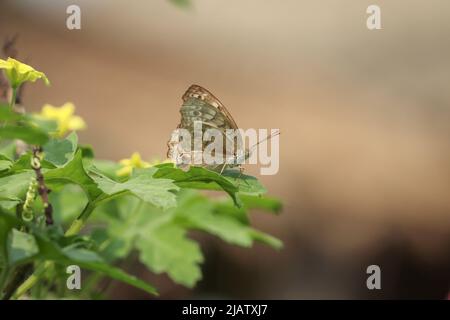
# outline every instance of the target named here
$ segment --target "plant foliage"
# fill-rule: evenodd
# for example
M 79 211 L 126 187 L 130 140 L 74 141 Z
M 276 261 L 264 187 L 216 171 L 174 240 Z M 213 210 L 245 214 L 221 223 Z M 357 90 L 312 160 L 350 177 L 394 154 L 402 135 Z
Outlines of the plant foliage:
M 192 288 L 202 277 L 201 265 L 205 258 L 198 242 L 189 237 L 190 230 L 196 230 L 211 234 L 230 244 L 249 248 L 257 241 L 279 250 L 282 245 L 279 240 L 250 226 L 249 211 L 255 209 L 276 213 L 282 208 L 278 200 L 265 196 L 266 190 L 255 177 L 228 171 L 221 174 L 194 166 L 186 173 L 170 163 L 134 167 L 127 177 L 116 173 L 122 168 L 119 162 L 95 159 L 92 148 L 79 144 L 77 133 L 63 134 L 58 118 L 70 123 L 72 113 L 59 117 L 57 108 L 52 109 L 53 119 L 33 114 L 15 112 L 14 101 L 0 105 L 0 289 L 4 298 L 19 298 L 25 294 L 35 298 L 48 297 L 83 297 L 98 298 L 98 282 L 105 276 L 142 289 L 151 294 L 157 294 L 157 289 L 146 281 L 140 280 L 119 266 L 125 261 L 137 259 L 153 273 L 166 274 L 176 283 Z M 74 293 L 66 289 L 67 274 L 64 269 L 69 265 L 77 265 L 89 271 L 88 279 L 83 281 L 81 293 Z M 6 70 L 15 76 L 15 86 L 18 78 L 13 66 Z M 52 214 L 53 225 L 48 223 L 47 214 Z

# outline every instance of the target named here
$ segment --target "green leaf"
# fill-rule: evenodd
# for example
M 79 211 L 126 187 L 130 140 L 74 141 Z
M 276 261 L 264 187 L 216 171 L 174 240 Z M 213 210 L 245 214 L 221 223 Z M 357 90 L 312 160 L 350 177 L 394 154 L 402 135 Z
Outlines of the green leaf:
M 222 174 L 227 180 L 231 182 L 236 186 L 238 186 L 240 194 L 255 195 L 261 195 L 267 192 L 266 188 L 254 177 L 252 176 L 242 174 L 239 170 L 227 170 Z
M 6 210 L 11 210 L 15 208 L 21 201 L 21 199 L 13 197 L 4 197 L 0 196 L 0 208 L 2 208 Z
M 11 161 L 7 160 L 0 160 L 0 171 L 8 170 L 11 167 L 12 163 Z
M 29 123 L 33 126 L 37 126 L 38 127 L 42 130 L 48 133 L 53 133 L 57 132 L 58 127 L 58 123 L 54 120 L 52 120 L 44 118 L 38 114 L 25 114 L 24 116 Z
M 23 116 L 22 115 L 18 113 L 13 111 L 9 105 L 2 105 L 4 104 L 0 105 L 0 121 L 4 121 L 19 120 L 23 118 Z
M 52 229 L 39 230 L 33 225 L 23 223 L 13 216 L 0 211 L 0 263 L 7 258 L 10 265 L 14 264 L 16 265 L 30 261 L 32 259 L 49 260 L 63 265 L 76 264 L 83 268 L 102 273 L 110 277 L 141 289 L 153 294 L 157 294 L 155 288 L 141 280 L 115 267 L 108 265 L 96 252 L 82 248 L 78 248 L 71 244 L 63 248 L 57 243 L 64 243 L 68 239 L 61 234 L 54 233 Z M 19 224 L 26 225 L 30 230 L 31 234 L 24 233 L 13 229 L 11 229 Z M 8 250 L 1 244 L 8 243 Z
M 109 265 L 97 254 L 95 252 L 84 249 L 68 248 L 63 249 L 63 254 L 68 258 L 70 262 L 78 265 L 83 268 L 102 273 L 109 277 L 123 282 L 133 286 L 141 289 L 153 295 L 157 295 L 157 291 L 154 287 L 143 281 L 115 267 Z
M 165 212 L 136 198 L 121 197 L 117 199 L 119 212 L 109 216 L 108 225 L 105 230 L 108 234 L 107 239 L 113 239 L 102 253 L 111 258 L 125 257 L 134 247 L 139 251 L 140 261 L 156 274 L 166 272 L 173 281 L 191 287 L 201 278 L 201 272 L 199 264 L 204 261 L 198 243 L 186 237 L 186 228 L 182 225 L 177 224 L 174 219 L 174 209 Z
M 101 160 L 95 159 L 92 163 L 91 168 L 90 166 L 89 170 L 95 173 L 99 173 L 108 177 L 111 179 L 116 180 L 117 178 L 116 174 L 117 170 L 121 168 L 120 164 L 116 162 L 107 160 Z
M 30 144 L 37 145 L 42 145 L 46 143 L 49 138 L 46 132 L 42 130 L 37 127 L 29 126 L 23 125 L 25 126 L 4 125 L 6 126 L 0 127 L 0 138 L 11 139 L 19 139 L 24 141 Z
M 4 208 L 9 209 L 13 207 L 21 201 L 20 199 L 24 199 L 26 191 L 30 182 L 31 178 L 35 173 L 31 171 L 5 176 L 0 178 L 0 206 Z
M 282 204 L 280 200 L 273 198 L 265 196 L 254 196 L 243 194 L 240 195 L 241 200 L 246 208 L 251 209 L 261 209 L 275 213 L 279 213 L 280 212 L 282 208 Z
M 68 162 L 73 159 L 77 146 L 78 138 L 75 132 L 72 132 L 69 136 L 62 140 L 58 139 L 52 139 L 43 146 L 44 154 L 44 159 L 58 167 L 60 167 L 64 165 Z
M 0 208 L 0 268 L 6 268 L 8 263 L 8 249 L 7 251 L 8 238 L 10 230 L 17 225 L 17 218 L 4 212 L 3 213 Z
M 13 266 L 20 263 L 28 260 L 38 253 L 39 249 L 36 241 L 33 235 L 22 232 L 16 229 L 11 229 L 8 239 L 8 262 L 10 266 Z
M 130 178 L 130 179 L 124 182 L 117 182 L 99 174 L 95 174 L 93 177 L 99 188 L 106 194 L 111 195 L 121 193 L 128 191 L 148 203 L 165 209 L 176 206 L 176 196 L 173 192 L 180 189 L 168 179 L 156 179 L 152 177 L 157 170 L 156 168 L 149 168 L 147 169 L 136 170 Z
M 223 240 L 229 243 L 245 247 L 251 247 L 254 240 L 261 241 L 277 249 L 281 247 L 281 242 L 273 237 L 251 228 L 248 224 L 237 218 L 241 213 L 241 209 L 234 206 L 229 206 L 226 211 L 223 211 L 223 207 L 221 202 L 213 202 L 203 195 L 192 193 L 185 193 L 180 199 L 180 204 L 175 213 L 177 218 L 182 219 L 187 227 L 202 230 L 219 237 Z M 230 212 L 234 209 L 234 213 Z
M 147 283 L 115 267 L 109 265 L 96 253 L 90 250 L 83 248 L 78 248 L 72 245 L 61 249 L 55 242 L 54 238 L 52 242 L 44 235 L 41 234 L 36 237 L 39 243 L 41 259 L 51 260 L 64 265 L 73 264 L 79 265 L 81 268 L 85 268 L 94 271 L 99 272 L 107 276 L 144 290 L 151 294 L 157 294 L 156 289 Z M 60 241 L 64 241 L 66 238 L 62 237 Z
M 53 207 L 53 217 L 56 224 L 68 223 L 74 220 L 82 211 L 87 204 L 88 200 L 85 193 L 80 186 L 72 184 L 68 184 L 57 190 L 53 190 L 49 195 L 49 200 Z
M 153 177 L 158 178 L 164 178 L 174 180 L 175 184 L 182 188 L 202 189 L 209 190 L 223 190 L 229 194 L 237 206 L 241 205 L 237 196 L 238 188 L 228 179 L 216 172 L 200 167 L 190 167 L 189 171 L 186 172 L 173 166 L 173 164 L 164 164 L 156 166 L 158 170 Z
M 16 173 L 24 171 L 28 171 L 32 170 L 31 164 L 31 160 L 32 156 L 31 152 L 27 152 L 27 153 L 21 155 L 13 164 L 10 169 L 11 174 L 12 173 Z M 47 161 L 45 160 L 41 160 L 41 168 L 50 169 L 56 168 L 55 167 L 55 166 Z
M 188 194 L 180 199 L 180 204 L 176 214 L 183 222 L 186 227 L 202 230 L 219 237 L 227 242 L 245 247 L 250 247 L 253 242 L 251 237 L 248 232 L 248 226 L 236 219 L 231 215 L 221 215 L 220 213 L 214 212 L 215 204 L 202 195 L 193 193 L 194 194 Z
M 253 228 L 250 232 L 253 238 L 254 239 L 258 241 L 266 244 L 274 248 L 280 250 L 283 246 L 283 242 L 280 240 L 270 235 L 254 229 Z
M 233 218 L 238 221 L 246 225 L 250 225 L 250 221 L 248 215 L 247 209 L 245 206 L 237 207 L 233 203 L 229 201 L 224 199 L 224 201 L 216 201 L 214 207 L 214 211 Z
M 249 226 L 244 207 L 240 208 L 233 205 L 231 200 L 221 201 L 214 201 L 192 190 L 183 190 L 179 193 L 178 206 L 166 211 L 162 211 L 150 205 L 139 205 L 139 200 L 131 201 L 125 197 L 116 199 L 114 203 L 107 203 L 104 212 L 108 225 L 105 230 L 109 236 L 103 236 L 103 239 L 112 239 L 102 253 L 111 258 L 125 257 L 134 247 L 140 251 L 140 260 L 151 270 L 157 273 L 166 272 L 173 281 L 191 287 L 201 278 L 200 264 L 203 260 L 200 249 L 194 241 L 186 237 L 187 230 L 194 229 L 205 231 L 233 244 L 245 247 L 251 247 L 255 241 L 262 242 L 278 249 L 282 246 L 281 241 L 271 236 L 256 230 Z M 99 209 L 98 213 L 104 210 Z
M 82 153 L 79 149 L 75 154 L 74 158 L 63 167 L 49 170 L 44 173 L 44 175 L 47 185 L 51 188 L 59 188 L 66 184 L 71 183 L 79 185 L 85 192 L 88 197 L 91 201 L 95 199 L 102 194 L 102 192 L 94 181 L 85 171 L 82 160 Z
M 185 237 L 186 231 L 181 227 L 171 224 L 165 224 L 140 235 L 142 236 L 135 246 L 140 250 L 140 260 L 152 270 L 156 273 L 167 272 L 170 277 L 176 282 L 184 285 L 192 288 L 201 277 L 201 270 L 199 264 L 203 262 L 203 256 L 197 243 Z
M 16 143 L 13 141 L 0 141 L 0 155 L 2 155 L 2 159 L 11 160 L 13 160 L 15 156 L 16 152 Z
M 78 145 L 78 147 L 82 152 L 82 157 L 84 158 L 93 159 L 94 157 L 94 151 L 92 147 L 93 146 L 87 145 Z M 75 133 L 74 131 L 73 133 Z
M 143 213 L 143 208 L 150 208 L 150 212 L 146 210 L 148 220 L 152 218 L 152 210 L 160 211 L 153 206 L 148 205 L 138 198 L 132 195 L 124 195 L 126 196 L 116 198 L 110 201 L 101 204 L 96 210 L 96 214 L 94 218 L 98 220 L 99 224 L 107 224 L 107 228 L 95 229 L 94 234 L 95 239 L 98 245 L 102 247 L 101 255 L 108 260 L 113 261 L 119 258 L 123 258 L 127 256 L 133 248 L 134 241 L 139 237 L 139 233 L 143 226 L 137 218 Z

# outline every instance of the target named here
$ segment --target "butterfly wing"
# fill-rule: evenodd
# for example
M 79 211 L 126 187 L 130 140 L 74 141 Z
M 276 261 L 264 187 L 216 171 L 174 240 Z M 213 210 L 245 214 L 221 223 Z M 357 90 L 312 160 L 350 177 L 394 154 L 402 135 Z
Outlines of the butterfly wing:
M 201 121 L 202 125 L 224 130 L 229 129 L 236 129 L 238 128 L 234 120 L 231 115 L 222 103 L 211 93 L 203 87 L 196 85 L 191 85 L 182 97 L 183 101 L 183 104 L 180 110 L 181 116 L 181 127 L 186 128 L 193 127 L 193 123 L 196 121 Z
M 191 85 L 187 90 L 182 97 L 183 103 L 180 109 L 181 117 L 181 122 L 178 127 L 189 130 L 193 137 L 194 133 L 194 122 L 201 122 L 203 131 L 212 128 L 218 129 L 222 132 L 224 137 L 227 129 L 238 129 L 237 125 L 229 112 L 221 102 L 210 92 L 206 89 L 198 85 Z M 177 142 L 172 140 L 169 144 L 168 155 L 172 155 L 178 147 L 177 153 L 182 155 L 191 151 L 179 150 L 180 146 Z M 225 138 L 223 151 L 224 159 L 228 159 L 234 156 L 239 143 L 235 140 L 234 149 L 227 152 Z M 222 164 L 209 166 L 207 167 L 214 170 L 222 168 Z M 206 141 L 201 141 L 203 150 L 210 142 Z M 194 152 L 201 152 L 201 150 L 194 150 Z M 195 147 L 192 144 L 191 150 Z

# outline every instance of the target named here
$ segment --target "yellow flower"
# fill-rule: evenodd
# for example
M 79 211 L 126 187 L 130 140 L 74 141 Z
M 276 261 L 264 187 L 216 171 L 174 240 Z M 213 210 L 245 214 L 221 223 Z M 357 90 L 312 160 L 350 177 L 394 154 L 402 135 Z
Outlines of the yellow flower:
M 69 131 L 81 130 L 87 127 L 84 121 L 81 117 L 74 115 L 75 107 L 72 103 L 68 102 L 60 107 L 56 107 L 48 104 L 44 105 L 39 116 L 46 119 L 56 121 L 57 125 L 57 129 L 56 136 L 62 137 Z
M 151 166 L 151 164 L 142 160 L 140 154 L 136 152 L 132 154 L 130 159 L 121 159 L 119 163 L 123 166 L 121 169 L 117 170 L 116 174 L 119 176 L 127 176 L 131 174 L 134 168 L 147 168 Z
M 27 81 L 34 82 L 38 79 L 42 79 L 48 86 L 50 83 L 48 79 L 44 73 L 36 70 L 32 67 L 19 61 L 9 57 L 6 61 L 1 59 L 0 60 L 0 69 L 4 69 L 6 76 L 9 81 L 12 88 L 16 89 L 23 83 Z

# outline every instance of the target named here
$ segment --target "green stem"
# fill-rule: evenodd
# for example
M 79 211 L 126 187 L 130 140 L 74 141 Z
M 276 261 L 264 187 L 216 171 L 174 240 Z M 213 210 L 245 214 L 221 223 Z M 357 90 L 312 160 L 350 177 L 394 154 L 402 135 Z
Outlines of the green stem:
M 9 104 L 10 106 L 11 111 L 15 111 L 14 110 L 15 103 L 17 96 L 18 87 L 14 88 L 13 86 L 12 89 L 12 94 L 11 99 Z M 2 128 L 7 122 L 7 120 L 6 120 L 1 124 Z
M 78 234 L 92 213 L 95 208 L 100 204 L 118 197 L 128 192 L 129 191 L 123 191 L 118 193 L 110 195 L 104 195 L 99 197 L 95 200 L 87 204 L 82 213 L 78 216 L 76 220 L 74 220 L 68 230 L 65 232 L 65 236 L 72 236 Z
M 6 284 L 8 277 L 9 273 L 9 269 L 6 265 L 2 270 L 0 274 L 0 293 L 4 294 L 3 293 L 3 290 Z
M 22 265 L 16 268 L 15 272 L 13 274 L 12 278 L 6 286 L 4 292 L 2 299 L 3 300 L 7 300 L 11 298 L 14 293 L 20 285 L 33 270 L 33 264 L 31 263 L 27 263 L 29 264 Z
M 47 261 L 45 262 L 40 264 L 35 270 L 32 275 L 25 280 L 18 288 L 14 295 L 13 294 L 13 299 L 18 299 L 22 296 L 30 289 L 35 285 L 39 278 L 41 278 L 47 269 L 52 266 L 53 262 L 51 261 Z
M 74 220 L 69 228 L 65 233 L 65 236 L 71 236 L 75 235 L 79 233 L 83 227 L 85 223 L 92 213 L 96 206 L 96 202 L 91 202 L 86 205 L 86 206 L 81 214 Z

